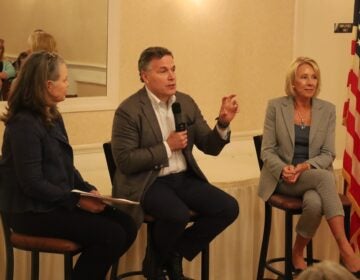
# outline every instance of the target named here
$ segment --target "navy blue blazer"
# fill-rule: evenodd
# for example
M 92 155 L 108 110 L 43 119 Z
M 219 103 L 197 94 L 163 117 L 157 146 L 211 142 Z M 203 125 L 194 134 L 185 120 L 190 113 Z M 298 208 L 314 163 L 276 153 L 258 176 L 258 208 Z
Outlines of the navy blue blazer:
M 7 124 L 5 129 L 2 150 L 2 157 L 0 161 L 0 209 L 7 212 L 19 213 L 31 211 L 34 212 L 46 212 L 59 207 L 70 209 L 74 208 L 79 198 L 69 191 L 75 188 L 85 191 L 89 191 L 96 188 L 83 180 L 80 174 L 73 165 L 73 152 L 68 140 L 67 134 L 61 117 L 50 127 L 45 126 L 40 117 L 35 115 L 28 111 L 24 111 L 19 113 Z

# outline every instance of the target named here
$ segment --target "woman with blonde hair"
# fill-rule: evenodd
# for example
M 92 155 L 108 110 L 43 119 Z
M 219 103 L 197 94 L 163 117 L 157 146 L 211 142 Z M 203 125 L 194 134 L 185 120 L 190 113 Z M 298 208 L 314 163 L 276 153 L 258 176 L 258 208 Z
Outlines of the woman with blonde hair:
M 57 46 L 55 38 L 49 33 L 41 29 L 36 29 L 29 35 L 28 39 L 28 43 L 30 48 L 30 52 L 43 51 L 53 52 L 57 52 Z
M 37 29 L 30 33 L 28 40 L 29 50 L 26 52 L 22 52 L 20 55 L 22 54 L 25 60 L 28 54 L 29 55 L 34 52 L 45 51 L 52 53 L 57 53 L 57 46 L 55 38 L 49 33 L 48 33 L 41 29 Z M 10 91 L 10 95 L 11 94 L 13 90 L 15 82 L 16 82 L 16 77 L 11 85 Z M 18 71 L 20 70 L 19 68 Z
M 346 237 L 344 227 L 344 214 L 343 207 L 338 194 L 332 164 L 335 157 L 335 142 L 336 110 L 333 104 L 317 97 L 320 91 L 321 83 L 320 70 L 317 63 L 313 59 L 305 57 L 299 57 L 291 63 L 286 77 L 285 88 L 286 96 L 275 98 L 268 103 L 264 125 L 261 157 L 264 163 L 260 176 L 259 187 L 259 196 L 266 201 L 273 193 L 277 193 L 302 198 L 303 203 L 301 215 L 296 227 L 296 239 L 292 251 L 292 262 L 294 270 L 298 273 L 307 267 L 303 255 L 304 249 L 315 233 L 324 215 L 338 246 L 342 260 L 346 268 L 355 274 L 360 276 L 360 258 L 355 253 Z

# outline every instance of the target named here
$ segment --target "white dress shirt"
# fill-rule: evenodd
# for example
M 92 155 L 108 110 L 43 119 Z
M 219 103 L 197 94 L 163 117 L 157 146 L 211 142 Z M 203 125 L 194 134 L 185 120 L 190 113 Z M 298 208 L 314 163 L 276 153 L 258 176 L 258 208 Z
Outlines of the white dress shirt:
M 171 96 L 168 102 L 166 103 L 162 101 L 146 87 L 147 93 L 151 102 L 152 106 L 154 110 L 162 133 L 163 142 L 165 146 L 167 153 L 169 161 L 169 166 L 163 167 L 160 171 L 159 176 L 165 176 L 174 173 L 184 172 L 187 168 L 186 160 L 181 150 L 177 151 L 171 151 L 169 146 L 166 140 L 171 132 L 175 131 L 175 123 L 174 116 L 172 110 L 172 105 L 176 100 L 176 95 Z M 221 137 L 226 140 L 229 134 L 229 128 L 222 129 L 217 126 L 217 129 Z

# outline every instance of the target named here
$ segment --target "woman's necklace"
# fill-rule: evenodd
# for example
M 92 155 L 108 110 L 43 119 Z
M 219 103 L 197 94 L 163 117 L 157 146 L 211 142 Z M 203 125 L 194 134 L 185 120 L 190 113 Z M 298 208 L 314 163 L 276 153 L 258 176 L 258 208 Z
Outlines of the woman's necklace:
M 306 127 L 306 120 L 312 118 L 307 114 L 310 112 L 306 112 L 307 110 L 305 109 L 305 118 L 302 113 L 301 115 L 300 109 L 297 105 L 295 102 L 295 111 L 297 115 L 298 119 L 298 120 L 300 123 L 300 127 L 303 131 Z M 311 112 L 309 113 L 311 114 Z
M 297 114 L 300 121 L 300 127 L 303 131 L 305 128 L 305 123 L 304 119 L 299 110 L 297 110 Z

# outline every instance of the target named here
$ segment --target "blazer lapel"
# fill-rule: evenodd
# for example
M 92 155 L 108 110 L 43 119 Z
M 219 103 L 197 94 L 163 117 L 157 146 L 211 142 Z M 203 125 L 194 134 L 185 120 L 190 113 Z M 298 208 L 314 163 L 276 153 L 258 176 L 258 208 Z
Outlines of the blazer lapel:
M 312 101 L 311 118 L 311 122 L 309 140 L 309 145 L 311 144 L 314 138 L 322 119 L 321 116 L 323 113 L 322 106 L 320 102 L 315 98 L 313 98 Z
M 49 136 L 52 137 L 58 141 L 64 149 L 64 152 L 68 154 L 71 158 L 73 161 L 73 151 L 71 145 L 70 145 L 65 131 L 62 126 L 59 122 L 56 122 L 54 127 L 51 128 L 49 132 Z
M 286 127 L 286 129 L 289 135 L 289 137 L 293 146 L 294 146 L 295 141 L 294 124 L 293 118 L 294 114 L 294 110 L 293 101 L 291 97 L 288 97 L 281 105 L 281 109 L 283 117 Z
M 154 111 L 150 100 L 148 96 L 145 88 L 143 88 L 143 89 L 140 93 L 140 100 L 144 116 L 148 121 L 149 124 L 153 131 L 156 140 L 160 142 L 163 141 L 162 136 L 161 128 L 160 128 L 156 115 Z
M 52 137 L 57 139 L 59 141 L 69 146 L 69 143 L 67 137 L 63 134 L 59 123 L 57 122 L 56 122 L 54 127 L 51 128 L 49 132 L 49 133 Z

